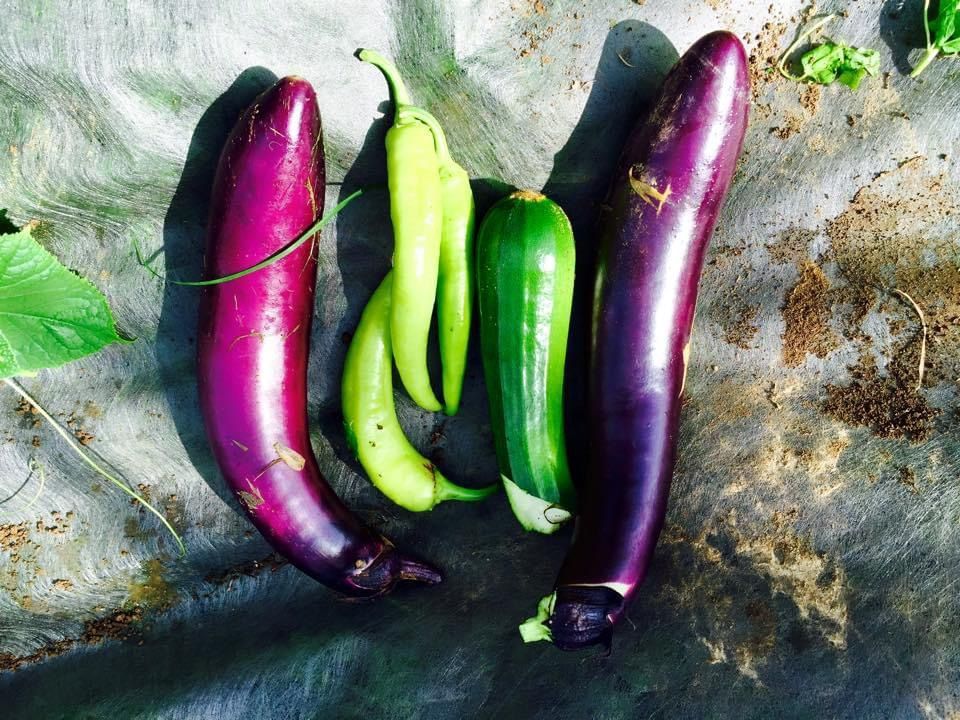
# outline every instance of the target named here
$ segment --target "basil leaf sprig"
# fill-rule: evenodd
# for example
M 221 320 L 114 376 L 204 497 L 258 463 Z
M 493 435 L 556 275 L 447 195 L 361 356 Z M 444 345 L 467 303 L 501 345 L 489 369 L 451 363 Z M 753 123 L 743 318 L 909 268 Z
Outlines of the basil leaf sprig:
M 954 57 L 960 54 L 960 0 L 940 0 L 937 11 L 931 19 L 930 0 L 925 0 L 923 14 L 926 43 L 926 50 L 917 65 L 911 73 L 909 77 L 916 77 L 924 71 L 932 61 L 939 56 Z
M 794 81 L 828 85 L 838 81 L 855 91 L 865 76 L 876 76 L 880 70 L 880 58 L 878 52 L 872 49 L 854 47 L 828 39 L 814 46 L 800 57 L 800 63 L 803 73 L 799 75 L 791 73 L 787 66 L 791 55 L 816 32 L 838 16 L 831 14 L 816 19 L 785 52 L 778 63 L 777 68 L 783 76 Z

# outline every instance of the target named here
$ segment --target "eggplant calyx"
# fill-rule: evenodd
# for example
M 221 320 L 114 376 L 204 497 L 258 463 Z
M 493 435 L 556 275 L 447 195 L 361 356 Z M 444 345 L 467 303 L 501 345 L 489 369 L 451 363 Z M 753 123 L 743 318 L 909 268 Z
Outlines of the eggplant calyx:
M 507 497 L 514 514 L 524 529 L 545 534 L 552 534 L 565 522 L 570 519 L 571 513 L 563 507 L 535 496 L 522 489 L 510 479 L 501 474 L 502 480 Z
M 390 592 L 399 581 L 410 581 L 433 585 L 442 583 L 442 574 L 428 563 L 403 556 L 392 544 L 385 544 L 380 553 L 364 566 L 362 560 L 357 561 L 356 571 L 348 577 L 348 584 L 364 593 L 366 597 L 373 598 Z
M 523 622 L 518 628 L 524 643 L 528 643 L 540 641 L 552 641 L 553 639 L 551 631 L 547 623 L 552 614 L 556 597 L 555 592 L 543 597 L 538 604 L 537 614 Z
M 612 639 L 613 619 L 623 612 L 624 597 L 607 586 L 559 586 L 556 591 L 556 598 L 551 616 L 545 623 L 550 630 L 555 646 L 562 650 L 577 650 L 593 645 L 599 644 L 605 647 L 609 653 Z

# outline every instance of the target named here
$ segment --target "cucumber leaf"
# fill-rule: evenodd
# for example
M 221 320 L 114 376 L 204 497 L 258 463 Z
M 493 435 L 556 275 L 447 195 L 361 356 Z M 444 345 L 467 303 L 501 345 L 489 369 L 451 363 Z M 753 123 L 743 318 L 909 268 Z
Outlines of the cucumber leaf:
M 129 342 L 118 334 L 113 316 L 103 294 L 88 281 L 67 269 L 32 237 L 28 227 L 17 232 L 0 235 L 0 379 L 61 365 L 93 353 L 114 342 Z

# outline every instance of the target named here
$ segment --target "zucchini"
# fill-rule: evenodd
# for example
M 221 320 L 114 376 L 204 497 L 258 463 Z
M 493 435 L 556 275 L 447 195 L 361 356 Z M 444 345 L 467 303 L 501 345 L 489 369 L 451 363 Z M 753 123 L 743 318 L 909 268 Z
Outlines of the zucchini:
M 525 529 L 552 534 L 574 511 L 575 496 L 566 453 L 563 386 L 565 360 L 573 293 L 575 255 L 572 226 L 560 206 L 539 193 L 522 189 L 497 202 L 485 216 L 478 235 L 477 266 L 482 355 L 498 464 L 508 499 L 517 518 Z

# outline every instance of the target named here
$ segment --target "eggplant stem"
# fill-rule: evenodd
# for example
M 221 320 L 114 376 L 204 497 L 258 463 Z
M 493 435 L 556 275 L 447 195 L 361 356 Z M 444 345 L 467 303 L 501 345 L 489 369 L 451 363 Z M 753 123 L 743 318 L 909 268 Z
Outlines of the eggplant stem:
M 428 564 L 409 558 L 401 556 L 400 563 L 400 571 L 399 576 L 401 580 L 424 583 L 430 585 L 435 585 L 442 582 L 442 576 L 440 572 Z
M 142 505 L 159 519 L 175 539 L 182 557 L 186 552 L 184 544 L 180 536 L 164 515 L 157 510 L 148 500 L 110 473 L 94 460 L 89 452 L 84 450 L 76 440 L 70 431 L 44 409 L 21 385 L 11 378 L 4 378 L 3 382 L 15 391 L 35 409 L 67 443 L 74 452 L 92 469 Z
M 921 326 L 921 340 L 918 373 L 918 380 L 916 390 L 919 391 L 922 387 L 925 370 L 926 350 L 928 331 L 928 327 L 925 316 L 922 310 L 913 298 L 904 291 L 894 288 L 893 292 L 900 297 L 906 300 L 910 304 L 920 320 Z
M 413 104 L 397 67 L 388 59 L 375 50 L 367 49 L 359 49 L 355 56 L 360 60 L 368 63 L 380 70 L 387 80 L 395 107 L 395 122 L 399 120 L 402 109 Z

